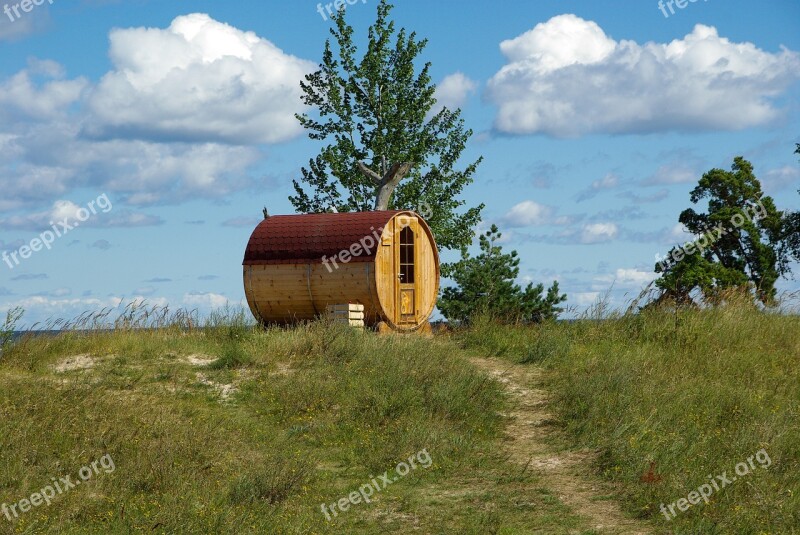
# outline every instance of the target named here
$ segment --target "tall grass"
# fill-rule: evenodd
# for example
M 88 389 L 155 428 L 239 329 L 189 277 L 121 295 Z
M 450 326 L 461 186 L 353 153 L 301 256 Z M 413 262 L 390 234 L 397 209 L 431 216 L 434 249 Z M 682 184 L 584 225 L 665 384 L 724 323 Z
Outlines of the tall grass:
M 371 333 L 323 323 L 308 324 L 289 329 L 255 327 L 244 312 L 228 310 L 208 318 L 136 304 L 115 313 L 87 314 L 74 321 L 53 323 L 68 328 L 53 336 L 26 337 L 11 346 L 0 363 L 0 502 L 14 503 L 31 495 L 54 478 L 69 474 L 107 454 L 113 458 L 117 469 L 63 495 L 49 507 L 37 507 L 10 523 L 0 517 L 0 532 L 111 533 L 366 533 L 423 526 L 423 531 L 478 533 L 498 527 L 551 526 L 555 533 L 568 533 L 578 522 L 533 479 L 502 459 L 494 446 L 502 426 L 504 399 L 501 386 L 471 368 L 452 344 L 413 337 L 379 337 Z M 329 523 L 320 510 L 320 503 L 332 503 L 421 449 L 429 451 L 434 463 L 428 470 L 415 470 L 369 504 L 354 508 Z M 56 371 L 56 366 L 79 355 L 93 367 Z M 520 509 L 520 498 L 531 506 Z
M 7 349 L 13 339 L 18 321 L 21 319 L 24 314 L 24 310 L 18 307 L 12 309 L 7 312 L 5 321 L 0 327 L 0 352 Z
M 485 320 L 460 336 L 463 345 L 517 361 L 545 366 L 554 407 L 576 444 L 601 451 L 598 472 L 620 483 L 630 512 L 651 519 L 676 533 L 728 534 L 797 533 L 800 525 L 800 317 L 767 313 L 734 298 L 724 306 L 689 309 L 656 309 L 604 319 L 548 324 L 531 328 L 497 325 Z M 700 503 L 669 521 L 660 511 L 660 504 L 671 505 L 708 481 L 708 475 L 734 474 L 734 467 L 764 448 L 773 463 L 767 470 L 760 467 L 714 494 L 709 504 Z

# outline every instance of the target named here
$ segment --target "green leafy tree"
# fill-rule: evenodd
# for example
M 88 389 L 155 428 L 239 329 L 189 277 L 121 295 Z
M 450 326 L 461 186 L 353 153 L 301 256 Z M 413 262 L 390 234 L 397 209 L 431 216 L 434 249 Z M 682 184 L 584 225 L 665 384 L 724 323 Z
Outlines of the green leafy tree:
M 465 129 L 460 110 L 444 109 L 433 115 L 435 89 L 429 74 L 431 64 L 426 62 L 418 72 L 415 63 L 428 42 L 403 29 L 396 33 L 394 22 L 389 20 L 392 5 L 382 0 L 377 9 L 377 21 L 369 28 L 366 52 L 357 60 L 352 28 L 345 20 L 345 9 L 334 15 L 335 28 L 330 29 L 338 49 L 335 55 L 329 38 L 326 42 L 320 70 L 307 76 L 302 84 L 303 102 L 316 110 L 315 116 L 300 113 L 297 117 L 312 139 L 328 143 L 302 172 L 302 180 L 293 182 L 296 195 L 289 198 L 298 212 L 315 213 L 334 209 L 339 212 L 396 209 L 418 210 L 425 205 L 427 218 L 441 248 L 461 248 L 471 242 L 483 205 L 457 212 L 466 203 L 459 199 L 463 189 L 470 184 L 482 157 L 461 171 L 454 169 L 473 131 Z
M 731 170 L 713 169 L 704 174 L 690 195 L 691 203 L 696 204 L 703 200 L 708 200 L 707 213 L 698 213 L 691 207 L 680 214 L 679 220 L 693 235 L 709 237 L 702 247 L 673 248 L 670 255 L 676 262 L 671 265 L 657 264 L 655 270 L 663 274 L 655 283 L 662 292 L 660 299 L 685 304 L 693 302 L 693 292 L 699 291 L 708 302 L 714 302 L 722 296 L 724 290 L 746 287 L 753 289 L 755 298 L 768 306 L 774 303 L 776 280 L 789 269 L 781 260 L 779 250 L 783 229 L 783 214 L 777 210 L 772 198 L 763 194 L 760 183 L 754 175 L 752 164 L 741 157 L 736 157 Z
M 784 226 L 784 234 L 782 242 L 782 259 L 786 264 L 791 258 L 800 263 L 800 212 L 796 211 L 786 215 Z M 795 153 L 800 155 L 800 143 L 797 143 Z
M 557 281 L 548 289 L 545 296 L 543 284 L 535 286 L 531 283 L 523 289 L 514 282 L 519 273 L 519 259 L 516 251 L 504 255 L 501 246 L 496 244 L 502 235 L 496 226 L 492 225 L 491 229 L 480 237 L 480 254 L 472 259 L 463 248 L 461 260 L 453 265 L 451 275 L 457 286 L 444 288 L 438 303 L 439 309 L 447 319 L 467 322 L 477 314 L 487 313 L 497 318 L 508 321 L 539 322 L 557 317 L 564 309 L 557 306 L 566 300 L 566 295 L 560 295 Z

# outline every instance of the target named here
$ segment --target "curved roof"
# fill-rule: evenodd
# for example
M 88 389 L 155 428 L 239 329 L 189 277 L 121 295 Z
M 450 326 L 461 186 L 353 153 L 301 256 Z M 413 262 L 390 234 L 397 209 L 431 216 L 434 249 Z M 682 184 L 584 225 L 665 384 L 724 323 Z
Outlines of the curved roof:
M 333 257 L 368 236 L 380 236 L 384 226 L 396 215 L 404 211 L 371 211 L 369 212 L 333 213 L 271 216 L 261 222 L 252 233 L 246 249 L 243 265 L 285 264 L 294 263 L 322 263 L 322 257 Z M 354 257 L 349 261 L 373 261 L 378 247 L 373 247 L 367 252 L 362 251 L 360 256 Z

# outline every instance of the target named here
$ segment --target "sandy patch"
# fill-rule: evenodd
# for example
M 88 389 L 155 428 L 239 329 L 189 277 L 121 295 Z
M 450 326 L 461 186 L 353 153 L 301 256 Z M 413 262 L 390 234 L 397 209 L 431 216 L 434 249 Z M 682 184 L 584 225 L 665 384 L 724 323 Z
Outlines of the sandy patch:
M 212 357 L 205 355 L 193 354 L 186 357 L 185 358 L 186 361 L 193 366 L 207 366 L 214 362 L 216 359 Z
M 223 401 L 227 401 L 232 395 L 238 391 L 238 388 L 232 384 L 222 384 L 211 380 L 204 374 L 198 372 L 196 375 L 198 382 L 215 390 Z
M 69 371 L 84 370 L 93 368 L 96 363 L 92 357 L 84 354 L 85 355 L 78 355 L 67 357 L 53 367 L 57 373 L 64 373 Z

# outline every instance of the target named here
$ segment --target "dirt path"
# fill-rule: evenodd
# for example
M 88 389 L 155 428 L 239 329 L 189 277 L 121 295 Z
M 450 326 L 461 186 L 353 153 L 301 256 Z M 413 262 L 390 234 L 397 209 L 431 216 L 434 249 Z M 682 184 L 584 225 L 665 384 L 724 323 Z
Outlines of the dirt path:
M 546 392 L 535 387 L 542 385 L 542 371 L 538 367 L 529 365 L 516 365 L 502 360 L 474 358 L 470 360 L 478 367 L 494 376 L 505 385 L 516 401 L 511 412 L 507 415 L 510 419 L 506 429 L 507 439 L 505 447 L 511 459 L 540 473 L 546 486 L 550 488 L 559 499 L 587 520 L 587 527 L 604 534 L 644 535 L 654 533 L 646 524 L 625 517 L 618 504 L 609 497 L 611 489 L 591 475 L 590 470 L 593 454 L 587 451 L 558 451 L 547 438 L 556 436 L 558 432 L 548 408 L 549 400 Z

